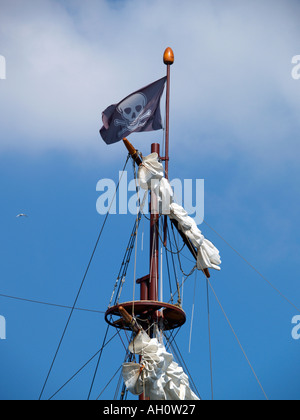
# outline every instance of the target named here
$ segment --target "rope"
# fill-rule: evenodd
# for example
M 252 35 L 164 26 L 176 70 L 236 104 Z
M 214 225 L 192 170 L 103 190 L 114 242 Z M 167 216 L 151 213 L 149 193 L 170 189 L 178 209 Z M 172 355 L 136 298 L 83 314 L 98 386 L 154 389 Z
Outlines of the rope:
M 96 376 L 100 362 L 101 357 L 103 352 L 103 350 L 110 325 L 108 325 L 106 330 L 105 337 L 104 337 L 102 346 L 98 359 L 95 370 L 92 381 L 89 392 L 87 400 L 89 400 L 92 391 Z
M 158 231 L 159 238 L 165 249 L 171 254 L 176 255 L 181 253 L 184 248 L 186 244 L 184 242 L 183 244 L 180 250 L 179 250 L 177 245 L 176 244 L 177 251 L 173 251 L 171 246 L 171 249 L 168 249 L 167 245 L 164 244 L 164 239 L 162 238 L 162 234 Z M 170 245 L 173 245 L 172 244 L 171 239 L 169 238 Z
M 206 282 L 207 290 L 207 302 L 208 320 L 208 325 L 209 343 L 209 347 L 210 365 L 210 372 L 211 384 L 211 388 L 212 400 L 214 400 L 213 381 L 212 359 L 212 355 L 211 336 L 211 332 L 210 317 L 210 313 L 209 294 L 208 281 Z
M 99 349 L 81 368 L 77 370 L 75 374 L 73 374 L 71 378 L 69 378 L 54 394 L 48 399 L 50 400 L 57 394 L 73 379 L 74 379 L 76 375 L 82 371 L 93 359 L 101 352 L 103 348 L 109 344 L 118 334 L 118 332 L 116 332 L 113 337 L 109 338 L 111 339 L 107 341 L 104 346 Z
M 178 361 L 180 361 L 180 364 L 184 367 L 186 372 L 193 387 L 193 390 L 199 397 L 201 401 L 202 399 L 198 390 L 193 380 L 191 373 L 190 373 L 188 368 L 183 357 L 177 344 L 174 338 L 172 339 L 172 343 L 170 344 L 172 351 L 175 355 Z M 163 333 L 167 340 L 169 341 L 168 337 L 167 337 L 166 333 Z M 173 345 L 174 342 L 175 347 Z
M 168 339 L 166 336 L 168 344 L 167 346 L 166 344 L 166 351 L 168 351 L 173 341 L 179 332 L 181 330 L 182 326 L 178 328 L 173 338 L 173 335 L 175 330 L 172 330 Z
M 136 224 L 135 237 L 135 254 L 134 267 L 133 286 L 133 299 L 132 312 L 132 316 L 134 316 L 134 310 L 135 294 L 136 274 L 137 257 L 138 231 L 139 226 L 140 208 L 141 207 L 138 187 L 137 178 L 136 168 L 134 160 L 132 160 L 133 164 L 134 174 L 135 184 L 138 202 L 138 206 L 136 220 L 135 226 Z
M 181 249 L 180 252 L 176 252 L 179 264 L 179 267 L 183 275 L 184 275 L 188 278 L 196 269 L 197 268 L 197 264 L 192 268 L 189 274 L 186 274 L 183 270 L 181 261 L 180 257 Z M 175 243 L 177 250 L 179 250 L 175 236 L 173 225 L 171 225 L 172 230 Z M 197 256 L 195 253 L 195 258 L 197 261 Z M 169 228 L 168 230 L 168 234 L 170 237 Z M 170 240 L 170 246 L 171 244 L 171 237 Z M 171 248 L 172 250 L 172 245 Z
M 222 306 L 210 282 L 208 278 L 207 277 L 207 281 L 210 287 L 213 292 L 216 299 L 226 319 L 228 324 L 234 335 L 238 343 L 238 344 L 242 351 L 247 362 L 253 373 L 255 378 L 259 385 L 266 399 L 268 400 L 268 398 L 262 386 L 254 369 L 251 364 L 249 359 L 246 354 L 232 326 L 227 315 Z
M 99 400 L 100 397 L 103 393 L 113 380 L 119 372 L 121 370 L 122 366 L 122 364 L 115 373 L 107 384 L 101 392 L 96 399 L 97 400 Z
M 189 345 L 189 354 L 191 350 L 192 329 L 193 325 L 194 312 L 195 304 L 196 285 L 197 275 L 197 271 L 195 276 L 194 283 L 194 288 L 193 303 L 192 308 L 191 323 L 190 328 Z
M 123 376 L 121 371 L 119 378 L 117 386 L 115 391 L 114 400 L 117 400 L 117 396 L 121 387 L 121 385 L 123 382 L 122 389 L 120 396 L 120 400 L 125 400 L 123 399 L 127 396 L 125 395 L 128 391 L 124 382 L 123 381 Z M 124 363 L 128 362 L 132 362 L 133 358 L 134 355 L 127 349 L 124 360 Z M 104 389 L 97 398 L 97 400 L 98 400 L 104 391 Z M 109 384 L 104 388 L 106 389 Z M 113 378 L 112 378 L 109 383 L 111 382 Z M 113 376 L 116 376 L 117 372 L 116 374 Z M 123 366 L 122 364 L 121 367 Z
M 257 274 L 275 290 L 278 294 L 292 306 L 300 313 L 300 309 L 293 303 L 278 289 L 267 279 L 249 262 L 233 247 L 215 230 L 204 220 L 204 223 L 214 232 L 234 251 L 240 258 L 244 260 L 244 262 L 252 268 Z
M 24 298 L 17 297 L 3 294 L 0 294 L 0 297 L 2 297 L 17 300 L 32 303 L 55 307 L 67 309 L 72 309 L 72 307 L 66 305 L 62 305 L 53 303 L 35 300 Z M 106 312 L 102 311 L 94 310 L 83 308 L 76 308 L 75 306 L 74 310 L 89 312 L 101 314 L 103 314 Z
M 154 253 L 154 249 L 156 237 L 156 229 L 153 230 L 151 250 L 151 255 L 155 254 Z M 149 285 L 152 281 L 151 275 L 152 277 L 153 262 L 154 258 L 151 258 L 150 267 L 150 272 Z M 156 281 L 157 279 L 157 270 L 155 266 L 155 271 L 156 277 L 155 279 Z M 155 288 L 155 292 L 156 294 L 156 290 Z M 156 282 L 157 285 L 157 281 Z
M 250 361 L 246 354 L 246 353 L 239 340 L 230 322 L 228 317 L 221 304 L 209 280 L 204 271 L 203 272 L 205 275 L 207 282 L 212 290 L 219 305 L 226 319 L 228 324 L 234 335 L 237 341 L 240 348 L 241 349 L 246 360 L 253 373 L 255 378 L 259 385 L 266 399 L 268 400 L 268 398 L 261 384 L 255 371 L 254 370 Z M 211 344 L 210 345 L 210 362 L 211 382 L 211 388 L 212 386 L 212 369 L 211 348 Z M 209 332 L 210 330 L 210 316 L 209 319 Z M 203 270 L 203 268 L 201 265 L 201 269 Z M 210 344 L 211 342 L 210 338 L 209 337 Z M 213 392 L 212 395 L 213 397 Z
M 119 285 L 117 292 L 117 296 L 114 301 L 115 306 L 118 302 L 120 298 L 125 279 L 126 279 L 127 272 L 133 249 L 135 240 L 136 222 L 135 220 L 134 222 L 134 226 L 131 233 L 130 237 L 122 263 L 117 277 L 113 291 L 110 302 L 108 306 L 109 307 L 111 306 L 115 292 L 119 282 L 120 277 L 122 280 Z M 140 224 L 141 217 L 139 214 L 139 222 Z
M 117 193 L 123 175 L 129 159 L 129 155 L 128 154 L 122 173 L 122 175 L 119 180 L 118 184 L 108 211 L 106 215 L 99 234 L 91 256 L 85 272 L 74 302 L 67 321 L 65 326 L 57 348 L 54 356 L 49 370 L 41 391 L 39 398 L 39 400 L 41 399 L 48 380 L 53 367 L 60 348 L 62 343 L 70 321 L 73 313 L 81 291 L 85 281 L 88 272 L 94 256 L 101 237 L 111 209 L 113 203 Z
M 178 303 L 181 304 L 180 288 L 179 285 L 177 273 L 175 264 L 174 260 L 173 251 L 171 254 L 171 257 L 173 265 L 174 275 L 176 283 L 176 287 L 178 296 Z M 169 241 L 171 249 L 172 251 L 172 245 L 170 235 L 169 228 L 167 225 L 167 236 L 169 237 Z M 175 244 L 178 252 L 178 247 L 175 239 Z M 177 254 L 179 258 L 179 253 L 177 253 Z M 174 230 L 173 233 L 174 235 Z
M 165 247 L 166 260 L 167 266 L 168 278 L 169 282 L 170 294 L 171 298 L 170 298 L 169 302 L 173 303 L 173 294 L 172 290 L 171 277 L 169 263 L 168 253 L 166 248 Z

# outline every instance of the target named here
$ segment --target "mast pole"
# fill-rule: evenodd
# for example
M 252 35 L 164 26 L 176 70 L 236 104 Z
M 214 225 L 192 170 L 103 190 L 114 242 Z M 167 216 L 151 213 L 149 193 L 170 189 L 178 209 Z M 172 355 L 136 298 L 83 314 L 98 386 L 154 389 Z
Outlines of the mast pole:
M 159 229 L 159 217 L 157 204 L 158 204 L 157 198 L 154 192 L 151 190 L 150 207 L 150 262 L 149 260 L 150 268 L 150 275 L 145 277 L 146 281 L 141 280 L 140 286 L 141 294 L 141 300 L 155 301 L 156 303 L 158 300 L 158 295 L 159 269 L 158 265 L 159 259 L 159 239 L 158 235 Z M 160 157 L 160 145 L 156 143 L 151 145 L 151 153 L 157 153 Z M 150 400 L 143 392 L 139 397 L 139 401 Z M 153 319 L 158 318 L 158 310 L 153 315 Z M 148 334 L 151 336 L 152 327 Z M 141 355 L 140 358 L 141 361 Z
M 169 168 L 169 122 L 170 100 L 170 67 L 174 62 L 174 54 L 171 48 L 169 47 L 165 50 L 163 58 L 164 63 L 167 67 L 167 77 L 166 100 L 166 118 L 165 141 L 165 175 L 166 179 L 169 179 L 169 172 L 168 174 Z
M 159 234 L 158 236 L 159 228 L 159 220 L 158 201 L 155 193 L 151 190 L 150 209 L 150 276 L 149 283 L 150 283 L 148 300 L 153 301 L 158 301 L 158 292 L 159 270 Z M 160 145 L 156 143 L 151 145 L 151 153 L 157 153 L 160 157 Z
M 151 194 L 150 205 L 150 271 L 149 280 L 148 299 L 151 301 L 158 301 L 159 278 L 159 219 L 157 198 L 152 190 Z M 169 147 L 169 111 L 170 89 L 170 66 L 174 61 L 174 56 L 171 48 L 166 48 L 164 55 L 164 62 L 167 66 L 167 81 L 166 104 L 166 126 L 165 149 L 165 176 L 168 180 Z M 151 153 L 157 153 L 160 158 L 160 145 L 154 142 L 151 146 Z M 166 244 L 167 236 L 166 238 L 167 230 L 167 217 L 165 217 L 164 224 L 164 241 Z M 145 400 L 146 398 L 144 394 L 139 396 L 139 400 Z M 159 318 L 158 311 L 156 311 L 154 317 Z M 142 296 L 142 286 L 141 288 L 141 300 L 145 295 Z
M 167 77 L 166 100 L 166 117 L 165 140 L 165 158 L 164 156 L 165 164 L 165 178 L 169 180 L 169 134 L 170 100 L 170 67 L 174 62 L 174 54 L 172 49 L 169 46 L 164 53 L 163 59 L 164 63 L 167 67 Z M 166 247 L 167 241 L 167 216 L 165 216 L 164 221 L 164 244 Z

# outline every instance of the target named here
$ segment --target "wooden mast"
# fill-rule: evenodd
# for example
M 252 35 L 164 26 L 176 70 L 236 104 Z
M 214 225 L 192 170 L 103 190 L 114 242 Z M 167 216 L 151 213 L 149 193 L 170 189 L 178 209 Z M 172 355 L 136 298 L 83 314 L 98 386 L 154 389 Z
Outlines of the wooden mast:
M 165 139 L 165 157 L 162 159 L 165 160 L 165 175 L 166 179 L 169 179 L 169 133 L 170 99 L 170 67 L 174 62 L 174 54 L 172 49 L 169 46 L 164 53 L 163 59 L 164 63 L 167 67 L 167 78 L 166 101 L 166 116 Z M 164 247 L 167 243 L 167 214 L 164 218 Z
M 149 274 L 137 280 L 140 285 L 140 301 L 128 302 L 109 307 L 105 314 L 105 319 L 108 324 L 120 329 L 133 329 L 137 333 L 137 325 L 147 328 L 147 318 L 150 322 L 148 326 L 162 319 L 164 330 L 172 330 L 181 326 L 186 322 L 186 315 L 182 308 L 177 305 L 158 301 L 159 281 L 159 216 L 158 201 L 154 192 L 151 192 L 150 209 L 150 256 L 149 263 L 150 267 Z M 160 145 L 156 143 L 151 144 L 151 153 L 157 153 L 160 159 L 165 162 L 165 176 L 168 180 L 169 162 L 169 115 L 170 93 L 170 67 L 174 61 L 174 55 L 171 48 L 167 48 L 164 53 L 163 60 L 167 67 L 166 111 L 165 150 L 165 157 L 160 157 Z M 141 156 L 128 140 L 124 137 L 123 141 L 130 155 L 139 167 L 142 163 Z M 167 237 L 167 216 L 165 216 L 164 223 L 164 240 L 166 243 Z M 129 314 L 134 312 L 137 324 L 132 325 L 132 318 Z M 142 394 L 138 399 L 143 400 L 147 398 Z M 153 335 L 153 328 L 150 328 L 149 334 Z
M 158 201 L 155 193 L 151 190 L 150 209 L 150 261 L 149 290 L 148 300 L 158 302 L 159 278 L 159 220 Z M 164 62 L 167 66 L 167 82 L 166 105 L 166 125 L 165 148 L 165 176 L 168 180 L 169 147 L 169 109 L 170 87 L 170 66 L 174 61 L 174 55 L 171 48 L 166 48 L 164 55 Z M 151 146 L 151 153 L 157 153 L 158 157 L 160 157 L 160 145 L 154 142 Z M 166 243 L 167 219 L 165 216 L 164 225 L 164 240 Z M 141 300 L 145 295 L 144 291 L 145 285 L 141 284 Z M 159 312 L 155 310 L 154 320 L 159 321 Z M 138 400 L 145 400 L 146 396 L 142 393 Z M 149 331 L 150 335 L 153 334 L 153 331 Z
M 159 275 L 159 239 L 158 235 L 159 229 L 159 217 L 157 205 L 157 198 L 153 192 L 151 192 L 150 211 L 150 273 L 149 300 L 158 301 Z M 167 76 L 166 99 L 166 117 L 165 140 L 165 157 L 161 158 L 161 159 L 165 161 L 165 178 L 169 179 L 168 173 L 169 169 L 169 121 L 170 99 L 170 67 L 174 62 L 174 54 L 171 48 L 169 46 L 164 53 L 163 59 L 164 63 L 167 67 Z M 151 153 L 157 153 L 160 158 L 160 147 L 159 144 L 155 143 L 151 145 Z M 165 246 L 167 241 L 167 216 L 164 217 L 164 240 Z
M 166 100 L 166 117 L 165 140 L 165 158 L 162 160 L 165 160 L 165 175 L 166 179 L 169 179 L 169 126 L 170 104 L 170 67 L 174 62 L 174 54 L 171 48 L 169 47 L 165 50 L 163 58 L 164 63 L 167 67 L 167 77 Z
M 180 306 L 158 301 L 159 286 L 159 216 L 157 202 L 154 192 L 151 192 L 150 213 L 150 256 L 149 263 L 150 269 L 148 274 L 136 281 L 140 286 L 140 301 L 122 303 L 122 308 L 130 313 L 134 313 L 139 323 L 147 329 L 151 323 L 156 322 L 161 318 L 163 322 L 163 328 L 166 330 L 172 330 L 181 326 L 186 322 L 186 315 Z M 163 57 L 163 61 L 167 68 L 166 110 L 165 150 L 165 157 L 160 157 L 160 145 L 156 143 L 151 145 L 151 153 L 157 153 L 160 159 L 165 162 L 165 176 L 168 180 L 169 160 L 169 119 L 170 97 L 170 67 L 174 62 L 174 54 L 171 48 L 167 48 L 164 53 Z M 119 304 L 109 307 L 105 314 L 105 321 L 116 328 L 125 329 L 129 329 L 128 324 L 124 323 L 123 316 L 120 320 Z M 138 166 L 142 165 L 142 156 L 125 137 L 123 141 L 130 155 Z M 166 242 L 167 224 L 167 215 L 164 221 L 165 240 Z M 148 319 L 149 323 L 144 322 Z
M 154 192 L 151 190 L 150 211 L 150 275 L 149 300 L 154 301 L 158 301 L 159 270 L 159 219 L 158 204 L 158 200 Z M 151 153 L 157 153 L 160 157 L 160 145 L 156 143 L 151 145 Z

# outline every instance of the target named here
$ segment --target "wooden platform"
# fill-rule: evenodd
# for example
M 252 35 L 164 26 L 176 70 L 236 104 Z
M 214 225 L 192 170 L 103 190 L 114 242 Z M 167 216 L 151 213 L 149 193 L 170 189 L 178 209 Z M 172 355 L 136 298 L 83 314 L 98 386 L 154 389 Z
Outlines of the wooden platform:
M 146 329 L 153 324 L 153 322 L 160 322 L 160 326 L 165 330 L 172 330 L 181 327 L 186 321 L 186 315 L 182 308 L 172 304 L 155 301 L 137 301 L 133 302 L 129 302 L 121 303 L 108 309 L 105 314 L 105 319 L 108 324 L 116 328 L 128 330 L 129 328 L 124 322 L 119 311 L 119 306 L 122 306 L 130 315 L 134 315 L 138 323 Z

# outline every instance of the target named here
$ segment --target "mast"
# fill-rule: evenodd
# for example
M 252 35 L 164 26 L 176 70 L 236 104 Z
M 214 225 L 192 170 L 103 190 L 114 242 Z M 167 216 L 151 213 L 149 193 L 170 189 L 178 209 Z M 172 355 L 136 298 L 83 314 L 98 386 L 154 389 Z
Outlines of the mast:
M 165 157 L 162 159 L 165 160 L 165 175 L 166 179 L 169 179 L 169 126 L 170 104 L 170 67 L 174 62 L 174 55 L 173 50 L 169 47 L 165 50 L 163 58 L 164 63 L 167 67 L 167 77 L 166 100 L 166 117 L 165 140 Z
M 158 301 L 159 274 L 159 234 L 158 236 L 159 228 L 159 223 L 158 202 L 155 193 L 151 190 L 150 211 L 150 276 L 149 283 L 150 281 L 149 293 L 149 297 L 148 297 L 150 301 Z M 151 145 L 151 153 L 157 153 L 160 157 L 160 145 L 156 143 Z
M 157 206 L 157 199 L 152 191 L 151 193 L 150 208 L 150 277 L 149 300 L 158 301 L 159 273 L 159 240 L 158 236 L 159 228 L 159 218 Z M 164 53 L 163 59 L 164 63 L 167 67 L 166 105 L 166 118 L 165 141 L 165 157 L 161 157 L 161 159 L 165 161 L 165 178 L 169 179 L 168 173 L 169 169 L 169 132 L 170 98 L 170 67 L 174 62 L 174 54 L 172 49 L 169 46 Z M 157 153 L 160 158 L 160 147 L 159 144 L 155 143 L 151 145 L 151 153 Z M 167 216 L 164 217 L 164 240 L 165 246 L 167 241 Z
M 164 302 L 159 302 L 159 222 L 160 218 L 158 204 L 158 200 L 153 191 L 151 191 L 150 210 L 150 244 L 149 273 L 135 282 L 140 285 L 140 300 L 122 303 L 118 303 L 108 309 L 105 314 L 105 319 L 108 324 L 118 329 L 130 330 L 134 330 L 132 322 L 127 320 L 132 319 L 153 337 L 154 331 L 153 324 L 160 323 L 160 327 L 167 331 L 173 330 L 183 325 L 186 321 L 186 314 L 180 306 Z M 159 158 L 165 162 L 165 176 L 168 180 L 169 160 L 169 114 L 170 92 L 170 67 L 174 61 L 174 55 L 171 48 L 167 48 L 164 53 L 163 60 L 167 67 L 166 115 L 165 150 L 165 157 L 160 157 L 160 145 L 156 143 L 151 144 L 151 153 L 157 153 Z M 125 137 L 123 141 L 129 153 L 137 166 L 142 165 L 142 156 Z M 164 241 L 167 242 L 167 216 L 164 217 Z M 139 397 L 140 401 L 148 398 L 142 394 Z
M 162 159 L 165 160 L 165 175 L 166 179 L 169 179 L 169 133 L 170 99 L 170 67 L 174 62 L 174 54 L 172 49 L 169 46 L 164 53 L 163 59 L 164 63 L 167 67 L 167 77 L 166 100 L 166 118 L 165 141 L 165 157 Z M 164 218 L 164 247 L 167 243 L 167 215 Z
M 158 265 L 159 261 L 159 239 L 158 235 L 159 229 L 159 215 L 157 211 L 157 198 L 154 192 L 151 192 L 150 207 L 150 248 L 149 275 L 147 279 L 141 282 L 140 289 L 140 296 L 141 300 L 155 301 L 156 303 L 158 300 L 159 269 Z M 151 145 L 151 153 L 156 153 L 160 156 L 160 148 L 159 144 L 155 143 Z M 148 400 L 149 398 L 142 393 L 139 397 L 140 401 Z M 154 314 L 153 321 L 158 320 L 158 311 L 155 311 L 155 316 Z M 150 336 L 153 335 L 153 328 L 151 328 L 148 333 Z M 148 295 L 146 298 L 146 289 L 148 291 Z M 145 283 L 148 281 L 147 286 Z M 141 355 L 140 358 L 141 361 Z

